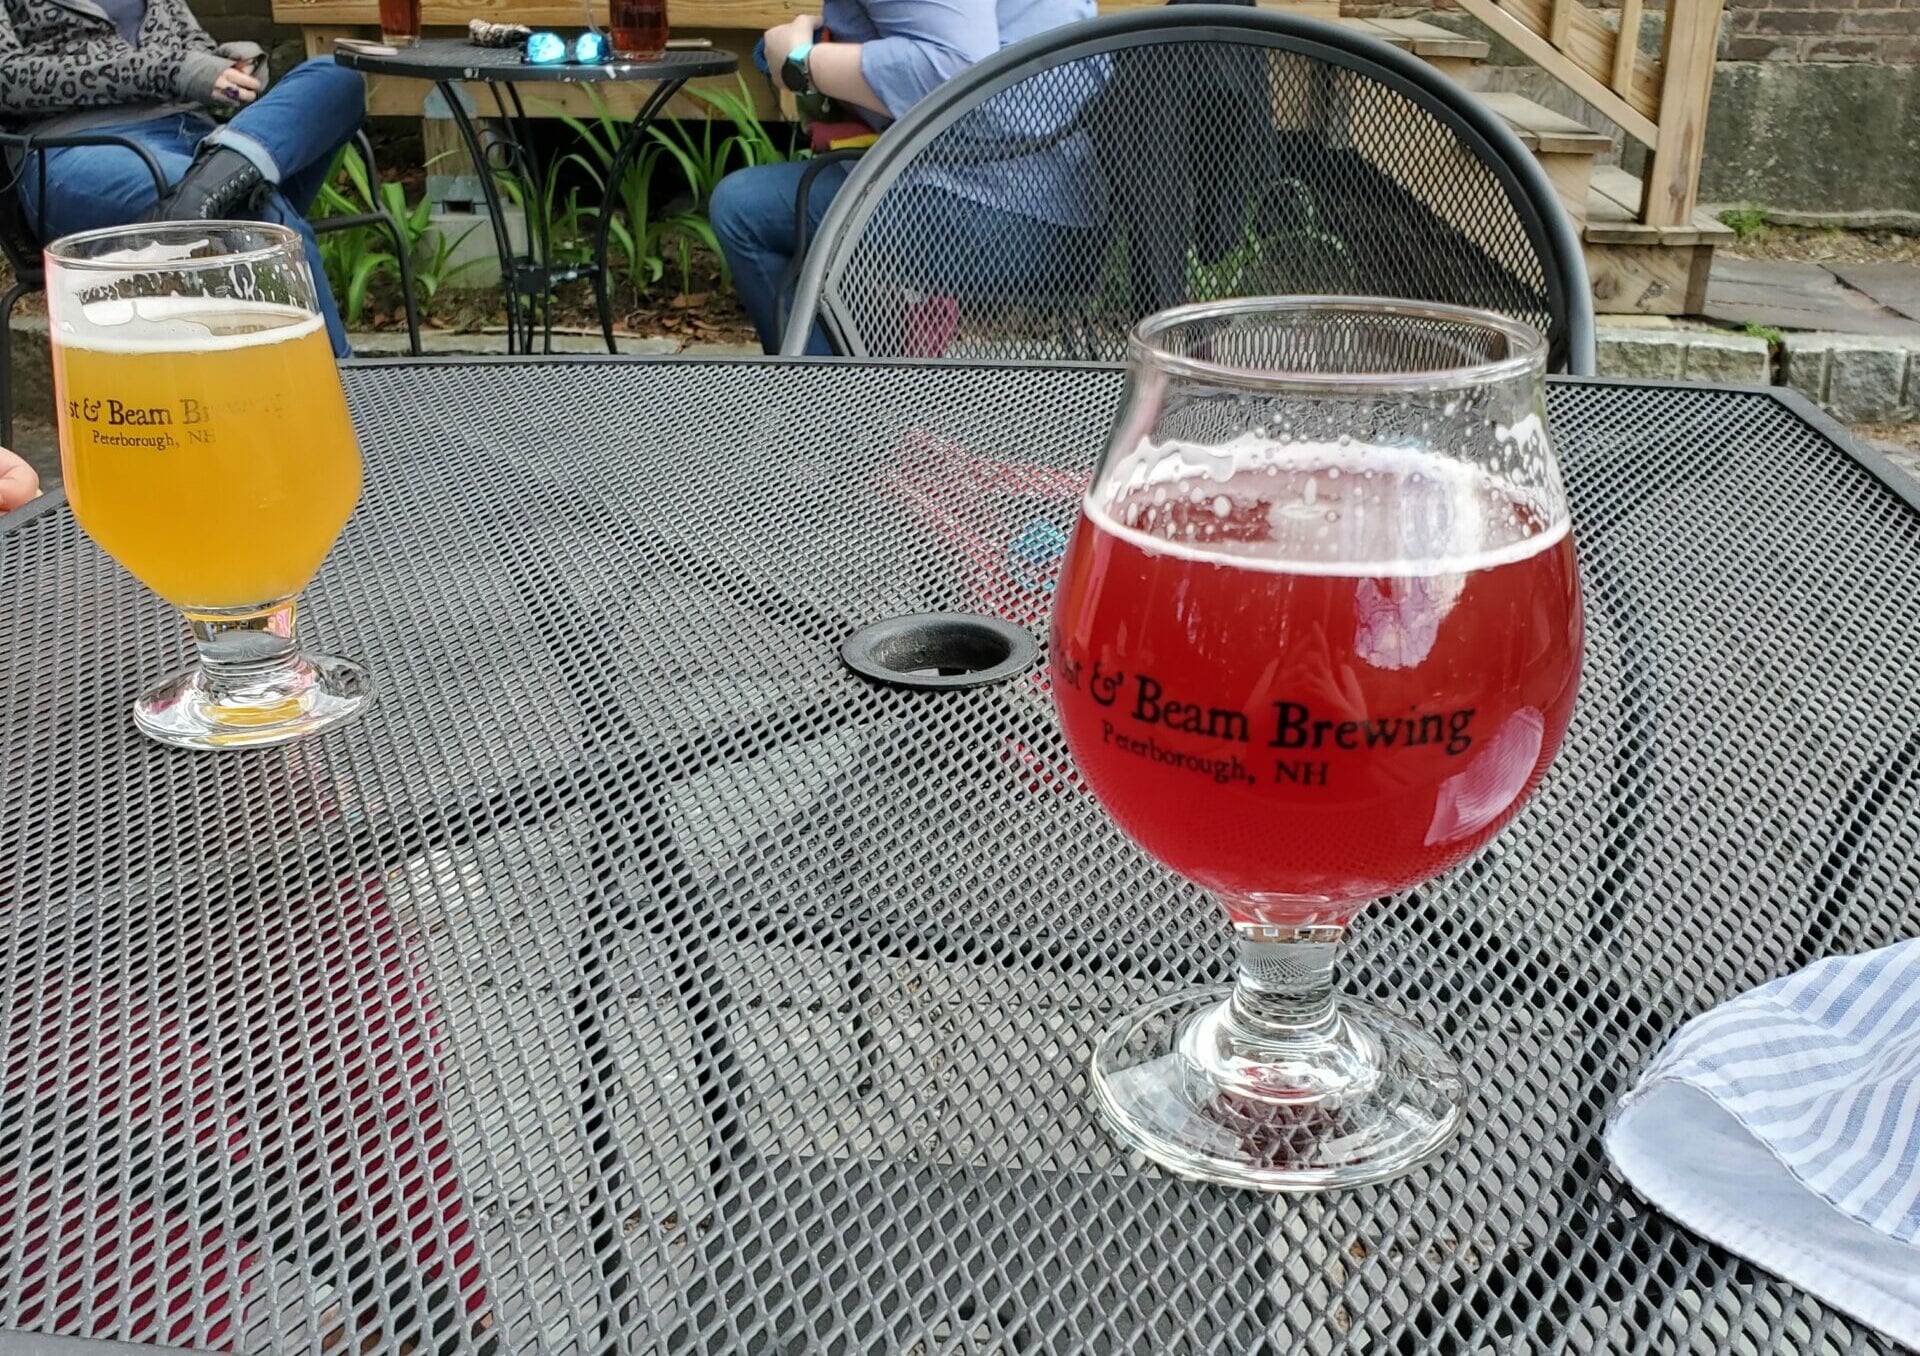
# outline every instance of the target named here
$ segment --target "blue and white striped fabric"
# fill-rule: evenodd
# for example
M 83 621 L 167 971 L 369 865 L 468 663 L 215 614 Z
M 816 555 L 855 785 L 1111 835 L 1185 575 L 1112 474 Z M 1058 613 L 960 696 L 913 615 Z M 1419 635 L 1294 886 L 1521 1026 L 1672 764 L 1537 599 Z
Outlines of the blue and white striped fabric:
M 1682 1223 L 1913 1347 L 1920 1348 L 1920 938 L 1863 955 L 1824 960 L 1733 1000 L 1689 1023 L 1675 1036 L 1617 1108 L 1606 1131 L 1606 1148 L 1623 1175 L 1650 1201 Z

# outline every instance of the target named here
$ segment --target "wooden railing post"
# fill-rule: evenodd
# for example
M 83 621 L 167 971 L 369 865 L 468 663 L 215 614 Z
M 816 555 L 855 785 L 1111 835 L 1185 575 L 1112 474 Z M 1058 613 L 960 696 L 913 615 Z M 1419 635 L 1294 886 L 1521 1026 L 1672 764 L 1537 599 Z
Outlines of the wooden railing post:
M 1641 220 L 1652 226 L 1682 226 L 1691 222 L 1695 207 L 1723 0 L 1669 0 L 1662 49 L 1662 86 L 1657 118 L 1658 130 L 1649 161 Z
M 1643 0 L 1622 0 L 1619 15 L 1619 27 L 1613 59 L 1610 83 L 1615 92 L 1624 96 L 1630 91 L 1637 53 Z

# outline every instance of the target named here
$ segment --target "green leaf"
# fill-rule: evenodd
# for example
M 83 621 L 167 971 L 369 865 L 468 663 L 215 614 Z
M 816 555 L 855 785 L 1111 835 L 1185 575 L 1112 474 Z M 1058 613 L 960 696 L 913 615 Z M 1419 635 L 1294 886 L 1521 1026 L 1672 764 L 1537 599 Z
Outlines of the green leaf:
M 350 146 L 344 149 L 341 163 L 349 181 L 358 195 L 358 202 L 365 205 L 361 210 L 370 211 L 377 210 L 377 203 L 366 166 L 355 149 Z
M 350 327 L 357 325 L 362 317 L 367 289 L 375 276 L 381 271 L 396 268 L 396 261 L 392 255 L 383 251 L 365 253 L 355 264 L 346 289 L 345 323 Z

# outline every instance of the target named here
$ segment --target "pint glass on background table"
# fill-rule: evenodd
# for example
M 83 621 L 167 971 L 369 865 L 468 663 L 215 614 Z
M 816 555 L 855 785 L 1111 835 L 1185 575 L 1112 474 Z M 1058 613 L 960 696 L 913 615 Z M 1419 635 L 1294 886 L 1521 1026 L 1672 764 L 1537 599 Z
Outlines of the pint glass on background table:
M 1365 903 L 1424 883 L 1479 850 L 1520 809 L 1551 763 L 1573 710 L 1582 650 L 1582 605 L 1565 493 L 1544 420 L 1544 341 L 1527 326 L 1487 313 L 1402 302 L 1300 297 L 1214 303 L 1169 310 L 1136 328 L 1125 400 L 1062 568 L 1052 629 L 1052 684 L 1069 746 L 1083 780 L 1131 839 L 1220 901 L 1238 939 L 1237 981 L 1229 988 L 1174 994 L 1120 1018 L 1095 1044 L 1091 1080 L 1097 1102 L 1119 1138 L 1177 1173 L 1231 1185 L 1307 1190 L 1375 1181 L 1403 1173 L 1438 1152 L 1460 1127 L 1465 1094 L 1456 1065 L 1430 1035 L 1385 1007 L 1334 994 L 1333 967 L 1346 926 Z
M 663 55 L 669 34 L 667 0 L 609 0 L 611 48 L 616 56 L 628 60 L 657 60 Z
M 370 677 L 352 661 L 301 652 L 294 643 L 295 598 L 313 577 L 357 502 L 361 481 L 360 455 L 299 235 L 279 224 L 188 222 L 106 229 L 62 238 L 46 248 L 47 286 L 58 424 L 66 490 L 77 521 L 107 553 L 186 616 L 199 649 L 199 664 L 140 697 L 134 704 L 135 725 L 156 740 L 185 747 L 224 748 L 271 744 L 318 731 L 358 715 L 371 698 Z
M 400 48 L 414 47 L 420 40 L 422 29 L 421 0 L 379 0 L 379 13 L 382 41 L 388 45 Z

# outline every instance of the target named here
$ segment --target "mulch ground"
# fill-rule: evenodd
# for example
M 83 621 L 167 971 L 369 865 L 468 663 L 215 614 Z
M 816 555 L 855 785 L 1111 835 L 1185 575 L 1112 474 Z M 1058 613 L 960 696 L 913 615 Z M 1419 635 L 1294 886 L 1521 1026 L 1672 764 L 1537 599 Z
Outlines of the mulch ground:
M 1724 254 L 1738 258 L 1831 263 L 1885 262 L 1890 263 L 1920 263 L 1920 235 L 1888 230 L 1850 230 L 1773 226 L 1768 224 L 1744 239 L 1722 247 Z

